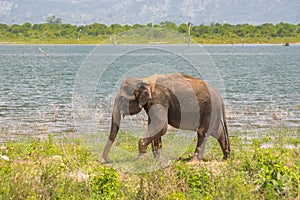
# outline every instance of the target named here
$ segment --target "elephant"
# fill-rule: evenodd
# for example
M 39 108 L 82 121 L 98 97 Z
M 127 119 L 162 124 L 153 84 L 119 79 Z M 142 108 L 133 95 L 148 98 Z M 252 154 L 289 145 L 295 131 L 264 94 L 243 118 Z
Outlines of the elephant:
M 109 162 L 108 155 L 111 147 L 117 135 L 120 125 L 121 120 L 127 115 L 134 115 L 140 112 L 144 109 L 148 116 L 148 123 L 145 137 L 140 138 L 138 145 L 138 158 L 143 157 L 147 151 L 147 146 L 151 143 L 152 147 L 152 151 L 155 158 L 159 158 L 162 147 L 162 141 L 161 137 L 166 133 L 169 125 L 177 129 L 189 130 L 197 132 L 197 142 L 194 154 L 191 161 L 201 161 L 203 158 L 204 149 L 207 138 L 211 135 L 217 139 L 221 147 L 223 154 L 223 159 L 226 160 L 230 155 L 230 145 L 225 112 L 225 106 L 221 97 L 215 88 L 204 81 L 190 75 L 179 73 L 174 73 L 170 74 L 157 74 L 142 78 L 125 78 L 122 83 L 120 89 L 115 98 L 112 116 L 111 127 L 109 137 L 102 154 L 102 163 Z

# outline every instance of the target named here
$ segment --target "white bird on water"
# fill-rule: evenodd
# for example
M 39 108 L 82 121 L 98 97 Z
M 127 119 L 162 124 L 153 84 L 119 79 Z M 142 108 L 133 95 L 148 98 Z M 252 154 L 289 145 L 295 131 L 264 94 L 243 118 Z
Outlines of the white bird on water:
M 43 50 L 44 49 L 39 48 L 37 49 L 47 57 L 49 57 L 48 53 Z

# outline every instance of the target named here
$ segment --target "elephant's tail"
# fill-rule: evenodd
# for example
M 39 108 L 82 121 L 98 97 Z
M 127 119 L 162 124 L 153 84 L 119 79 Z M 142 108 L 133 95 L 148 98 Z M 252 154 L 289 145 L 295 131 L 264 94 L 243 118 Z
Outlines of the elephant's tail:
M 230 153 L 231 149 L 230 146 L 229 135 L 227 127 L 227 123 L 225 111 L 225 107 L 224 102 L 222 107 L 223 117 L 223 124 L 222 122 L 224 134 L 225 140 L 226 145 L 228 153 Z

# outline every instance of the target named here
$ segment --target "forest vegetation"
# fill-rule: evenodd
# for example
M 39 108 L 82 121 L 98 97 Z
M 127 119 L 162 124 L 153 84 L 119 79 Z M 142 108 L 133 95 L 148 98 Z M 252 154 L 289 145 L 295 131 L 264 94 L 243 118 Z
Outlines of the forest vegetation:
M 127 43 L 163 42 L 166 43 L 185 43 L 187 40 L 189 28 L 187 23 L 176 24 L 169 21 L 162 22 L 158 24 L 149 23 L 145 25 L 141 24 L 136 24 L 132 25 L 128 24 L 114 24 L 108 25 L 99 23 L 95 23 L 87 25 L 75 25 L 63 23 L 61 19 L 51 15 L 45 23 L 36 24 L 32 24 L 28 22 L 21 25 L 16 24 L 10 25 L 0 23 L 0 43 L 40 44 L 100 44 L 111 39 L 112 36 L 117 36 L 124 32 L 134 31 L 130 38 L 122 42 Z M 209 44 L 224 44 L 247 43 L 253 44 L 268 43 L 300 43 L 300 23 L 297 25 L 283 22 L 276 24 L 267 23 L 259 25 L 243 24 L 238 24 L 234 25 L 226 23 L 218 23 L 212 22 L 208 25 L 204 24 L 190 26 L 190 35 L 191 39 L 198 43 Z M 179 40 L 165 39 L 173 37 L 168 36 L 174 33 L 182 34 Z M 143 33 L 140 29 L 151 30 Z M 136 37 L 136 33 L 140 33 L 141 37 Z M 172 30 L 170 31 L 163 31 L 165 30 Z

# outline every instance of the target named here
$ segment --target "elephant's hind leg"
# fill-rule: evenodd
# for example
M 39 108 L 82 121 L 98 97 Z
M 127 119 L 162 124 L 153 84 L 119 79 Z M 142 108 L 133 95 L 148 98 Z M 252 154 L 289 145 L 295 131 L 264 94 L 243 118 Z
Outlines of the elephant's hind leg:
M 199 128 L 197 131 L 197 144 L 194 155 L 192 159 L 192 161 L 201 160 L 203 159 L 204 151 L 204 149 L 206 144 L 207 138 L 208 140 L 207 130 L 203 128 Z

